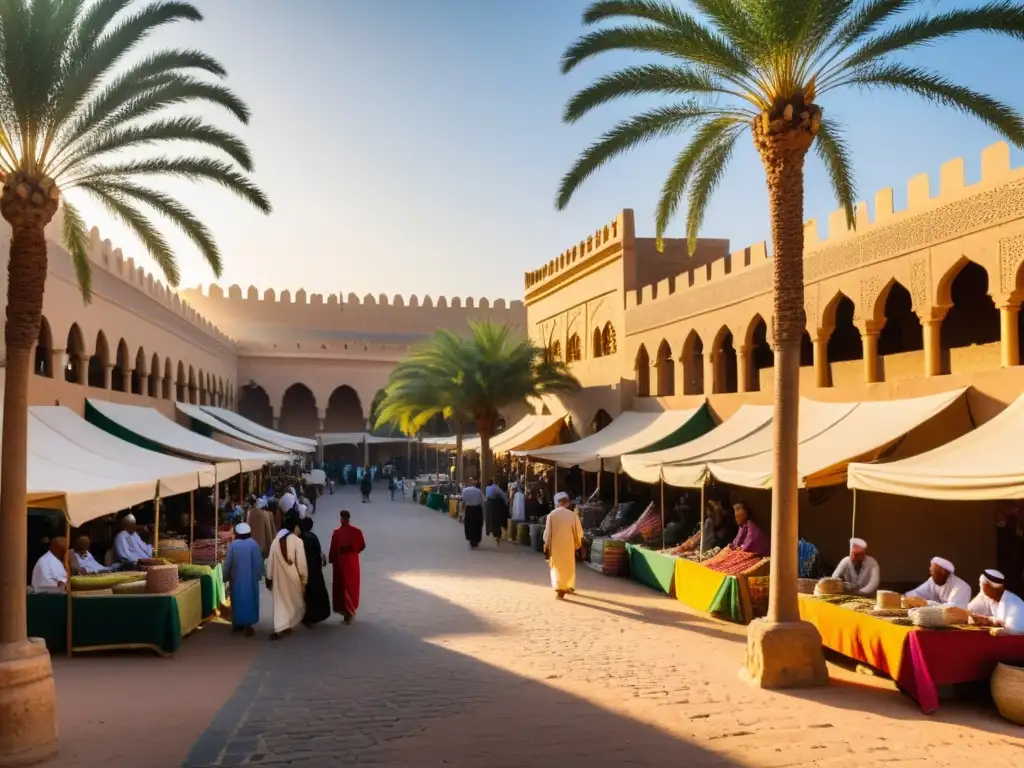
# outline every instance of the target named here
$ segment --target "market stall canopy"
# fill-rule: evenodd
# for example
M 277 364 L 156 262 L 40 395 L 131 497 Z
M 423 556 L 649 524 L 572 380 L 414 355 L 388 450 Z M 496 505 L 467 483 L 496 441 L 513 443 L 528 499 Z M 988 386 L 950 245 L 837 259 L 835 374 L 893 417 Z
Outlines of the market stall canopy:
M 317 446 L 315 440 L 285 434 L 262 426 L 232 411 L 213 406 L 199 406 L 207 413 L 245 433 L 252 435 L 277 446 L 284 450 L 303 454 L 315 452 Z
M 247 451 L 229 446 L 196 433 L 167 418 L 153 408 L 120 404 L 88 398 L 86 402 L 86 419 L 97 426 L 127 441 L 153 450 L 168 451 L 191 458 L 214 462 L 217 470 L 217 481 L 225 480 L 243 471 L 253 471 L 268 463 L 286 462 L 289 457 L 282 453 Z
M 703 457 L 720 451 L 749 437 L 757 432 L 766 430 L 772 419 L 772 407 L 760 405 L 742 405 L 733 416 L 709 432 L 689 442 L 667 449 L 621 456 L 621 470 L 634 479 L 651 484 L 660 482 L 663 464 L 691 464 Z
M 602 430 L 576 442 L 530 451 L 513 451 L 517 455 L 527 455 L 533 459 L 550 462 L 563 467 L 579 466 L 584 471 L 595 472 L 601 469 L 614 472 L 620 470 L 620 459 L 626 454 L 678 445 L 707 433 L 714 426 L 706 402 L 698 408 L 657 413 L 624 412 Z
M 157 494 L 169 496 L 199 488 L 201 473 L 212 473 L 212 467 L 154 453 L 119 440 L 86 423 L 71 411 L 58 407 L 30 407 L 28 416 L 27 503 L 31 506 L 64 510 L 71 524 L 77 527 L 91 520 L 155 498 Z M 110 458 L 111 441 L 121 444 Z
M 324 446 L 333 445 L 360 445 L 364 443 L 373 444 L 398 443 L 406 443 L 410 439 L 402 435 L 392 436 L 380 436 L 365 432 L 346 432 L 344 433 L 317 433 L 317 437 Z
M 455 449 L 457 446 L 457 439 L 455 435 L 423 438 L 421 443 L 425 446 L 434 449 Z M 478 441 L 474 444 L 479 448 L 479 437 L 475 434 L 464 435 L 463 440 L 464 446 L 470 441 Z
M 211 437 L 213 432 L 217 432 L 233 439 L 258 448 L 262 450 L 268 450 L 274 452 L 282 452 L 282 447 L 243 432 L 209 414 L 199 406 L 186 403 L 176 402 L 176 407 L 179 412 L 193 420 L 193 426 L 200 427 L 194 430 L 207 437 Z
M 750 433 L 745 437 L 695 459 L 662 465 L 662 476 L 665 483 L 673 486 L 696 488 L 705 484 L 708 479 L 708 468 L 709 464 L 760 456 L 773 450 L 773 430 L 766 426 Z M 797 442 L 803 442 L 820 434 L 848 415 L 858 403 L 828 403 L 801 398 Z
M 495 454 L 517 451 L 525 451 L 550 446 L 558 441 L 565 419 L 564 415 L 539 415 L 524 417 L 530 420 L 522 429 L 508 429 L 492 438 L 490 444 L 491 451 Z M 472 450 L 479 451 L 480 445 L 477 437 L 476 445 Z M 516 427 L 523 422 L 518 422 Z
M 964 403 L 965 389 L 961 389 L 924 397 L 895 400 L 868 401 L 842 404 L 828 404 L 834 408 L 822 409 L 809 407 L 813 401 L 802 400 L 801 405 L 801 423 L 797 463 L 799 487 L 820 487 L 841 484 L 846 481 L 847 466 L 853 461 L 877 458 L 880 454 L 911 431 L 939 414 L 957 402 Z M 705 459 L 707 475 L 718 481 L 741 487 L 771 489 L 773 476 L 773 451 L 770 446 L 766 451 L 740 458 L 729 459 L 712 456 Z M 805 407 L 815 412 L 808 429 L 804 430 Z
M 1024 498 L 1024 455 L 1020 448 L 1021 436 L 1024 432 L 1024 395 L 1021 395 L 996 417 L 956 439 L 925 453 L 889 463 L 851 463 L 848 468 L 848 486 L 852 489 L 939 500 L 999 500 Z

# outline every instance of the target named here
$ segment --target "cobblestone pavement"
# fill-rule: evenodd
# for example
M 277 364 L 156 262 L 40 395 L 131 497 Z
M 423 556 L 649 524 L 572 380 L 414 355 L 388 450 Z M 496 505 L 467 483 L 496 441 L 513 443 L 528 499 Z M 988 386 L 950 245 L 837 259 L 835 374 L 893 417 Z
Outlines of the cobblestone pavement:
M 606 578 L 581 567 L 578 596 L 564 602 L 554 601 L 542 557 L 517 546 L 487 542 L 477 551 L 467 549 L 458 524 L 412 503 L 357 503 L 354 494 L 340 492 L 319 501 L 315 528 L 326 543 L 342 502 L 349 505 L 369 544 L 363 559 L 363 605 L 356 623 L 345 628 L 336 617 L 314 630 L 299 629 L 282 643 L 264 643 L 241 685 L 190 751 L 185 768 L 250 764 L 312 766 L 350 765 L 483 766 L 589 765 L 786 766 L 966 766 L 983 758 L 987 768 L 1024 766 L 1022 734 L 979 703 L 950 704 L 928 719 L 889 683 L 834 667 L 830 688 L 789 694 L 750 689 L 736 675 L 744 653 L 744 629 L 684 610 L 676 601 L 623 579 Z

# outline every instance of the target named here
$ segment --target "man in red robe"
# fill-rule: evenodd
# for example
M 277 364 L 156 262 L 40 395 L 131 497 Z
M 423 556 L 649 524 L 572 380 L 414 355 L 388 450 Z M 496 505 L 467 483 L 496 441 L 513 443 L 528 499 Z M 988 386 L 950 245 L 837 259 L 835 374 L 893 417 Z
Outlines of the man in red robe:
M 345 623 L 350 624 L 359 606 L 360 582 L 360 572 L 359 555 L 365 548 L 365 540 L 360 529 L 350 524 L 350 513 L 347 509 L 340 512 L 341 525 L 333 532 L 329 552 L 329 558 L 333 571 L 333 611 L 342 615 Z

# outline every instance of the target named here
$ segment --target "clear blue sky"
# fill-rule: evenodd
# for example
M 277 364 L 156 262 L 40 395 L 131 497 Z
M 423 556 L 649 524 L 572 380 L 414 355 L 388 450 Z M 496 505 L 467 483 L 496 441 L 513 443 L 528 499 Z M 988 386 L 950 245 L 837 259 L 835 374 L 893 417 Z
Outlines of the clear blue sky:
M 555 186 L 579 151 L 616 121 L 648 105 L 640 99 L 599 110 L 573 127 L 559 120 L 566 99 L 596 76 L 629 60 L 621 56 L 580 66 L 570 77 L 559 74 L 559 56 L 579 32 L 583 0 L 196 0 L 207 21 L 159 32 L 154 45 L 194 45 L 222 59 L 229 71 L 229 84 L 249 102 L 255 116 L 241 131 L 255 153 L 256 178 L 273 199 L 275 214 L 264 218 L 215 187 L 173 186 L 211 224 L 224 253 L 225 271 L 220 283 L 314 292 L 430 294 L 522 298 L 522 272 L 536 268 L 628 207 L 636 210 L 638 235 L 653 235 L 653 207 L 669 161 L 680 148 L 678 140 L 661 141 L 607 167 L 591 180 L 563 213 L 553 210 Z M 893 186 L 898 209 L 904 204 L 906 179 L 927 171 L 937 180 L 940 163 L 955 156 L 965 156 L 969 183 L 979 175 L 979 151 L 998 137 L 977 122 L 911 98 L 851 92 L 830 93 L 822 106 L 848 124 L 860 197 L 871 202 L 875 189 Z M 1023 45 L 976 35 L 920 52 L 912 61 L 934 65 L 963 83 L 986 90 L 1024 110 Z M 729 238 L 736 249 L 768 237 L 766 195 L 761 167 L 749 140 L 743 140 L 706 220 L 703 235 Z M 822 221 L 836 206 L 816 158 L 808 169 L 806 215 Z M 152 268 L 140 245 L 98 208 L 86 206 L 88 217 L 129 256 Z M 211 282 L 212 275 L 183 237 L 175 237 L 185 286 Z M 211 111 L 210 118 L 228 127 L 231 120 Z M 669 235 L 683 236 L 682 220 Z

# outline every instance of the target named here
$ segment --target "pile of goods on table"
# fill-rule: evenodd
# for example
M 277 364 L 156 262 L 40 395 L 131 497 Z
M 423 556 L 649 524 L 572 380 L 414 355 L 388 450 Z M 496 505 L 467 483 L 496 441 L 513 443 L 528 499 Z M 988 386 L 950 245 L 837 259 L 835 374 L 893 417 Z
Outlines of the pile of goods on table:
M 589 528 L 585 522 L 583 525 L 584 531 L 583 544 L 585 553 L 589 555 L 592 550 L 592 544 L 595 539 L 609 537 L 613 534 L 636 521 L 641 511 L 635 502 L 623 502 L 608 512 L 598 525 Z
M 599 528 L 602 522 L 611 512 L 611 505 L 607 503 L 595 499 L 582 504 L 577 507 L 581 522 L 584 531 Z
M 161 535 L 159 538 L 157 554 L 168 561 L 176 563 L 187 563 L 189 560 L 189 550 L 187 542 L 184 537 L 173 535 Z
M 641 544 L 661 539 L 662 525 L 660 513 L 651 502 L 639 518 L 632 524 L 613 534 L 610 538 L 627 543 Z
M 839 581 L 839 592 L 834 582 L 839 580 L 825 578 L 820 580 L 812 599 L 814 599 L 872 616 L 900 626 L 937 629 L 965 627 L 968 623 L 969 615 L 966 610 L 954 606 L 944 605 L 927 605 L 918 598 L 905 597 L 893 592 L 879 590 L 875 598 L 846 593 L 848 586 Z
M 724 549 L 708 560 L 704 561 L 703 565 L 712 570 L 732 576 L 744 576 L 763 575 L 767 570 L 770 560 L 739 549 Z
M 628 568 L 628 560 L 625 541 L 604 537 L 594 538 L 589 550 L 589 559 L 586 563 L 587 566 L 605 575 L 614 576 L 624 576 Z
M 226 557 L 227 549 L 233 538 L 233 533 L 231 529 L 219 532 L 215 551 L 215 542 L 213 538 L 197 539 L 193 542 L 192 555 L 193 562 L 220 562 Z

